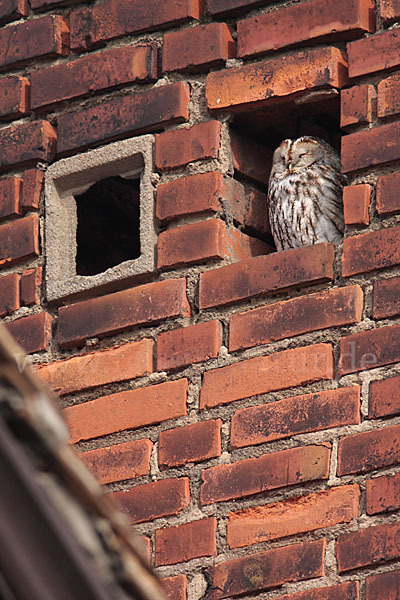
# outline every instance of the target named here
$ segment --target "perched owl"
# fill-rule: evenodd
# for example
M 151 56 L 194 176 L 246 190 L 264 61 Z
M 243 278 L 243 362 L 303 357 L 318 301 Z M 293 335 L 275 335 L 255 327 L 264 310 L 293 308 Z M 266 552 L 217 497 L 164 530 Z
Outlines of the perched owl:
M 271 230 L 278 251 L 323 242 L 337 242 L 342 239 L 344 227 L 342 192 L 345 179 L 341 172 L 340 157 L 330 145 L 316 137 L 304 136 L 295 140 L 285 139 L 274 152 L 268 192 L 269 214 Z

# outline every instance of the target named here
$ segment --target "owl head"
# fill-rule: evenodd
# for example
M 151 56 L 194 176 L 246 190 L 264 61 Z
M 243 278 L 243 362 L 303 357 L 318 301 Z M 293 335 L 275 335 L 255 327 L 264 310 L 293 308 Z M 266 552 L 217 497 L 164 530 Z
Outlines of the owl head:
M 294 173 L 298 173 L 316 164 L 325 164 L 334 162 L 338 171 L 340 171 L 340 160 L 334 149 L 328 144 L 321 139 L 309 136 L 304 136 L 295 140 L 285 139 L 275 151 L 273 157 L 272 170 L 271 174 L 276 178 L 286 177 Z

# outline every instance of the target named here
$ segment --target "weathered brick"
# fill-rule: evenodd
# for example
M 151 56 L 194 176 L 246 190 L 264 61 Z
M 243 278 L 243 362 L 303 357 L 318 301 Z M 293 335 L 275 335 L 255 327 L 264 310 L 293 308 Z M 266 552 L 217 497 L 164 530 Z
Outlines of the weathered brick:
M 347 45 L 347 49 L 349 72 L 349 77 L 352 78 L 391 68 L 400 64 L 400 55 L 399 51 L 400 45 L 400 32 L 396 29 L 391 30 L 378 33 L 372 36 L 351 42 Z
M 0 33 L 0 67 L 7 66 L 13 64 L 23 64 L 30 60 L 46 57 L 56 57 L 68 54 L 68 44 L 69 30 L 65 20 L 59 15 L 50 15 L 41 18 L 29 20 L 19 24 L 2 29 Z
M 238 57 L 244 58 L 279 49 L 283 47 L 304 44 L 310 41 L 325 41 L 341 39 L 353 39 L 367 32 L 375 31 L 375 23 L 373 9 L 373 4 L 371 0 L 351 0 L 339 3 L 335 0 L 312 0 L 307 4 L 300 3 L 291 6 L 283 7 L 278 10 L 239 21 L 237 25 Z
M 342 169 L 344 173 L 351 172 L 400 159 L 400 122 L 394 122 L 370 129 L 352 133 L 342 138 Z
M 163 72 L 174 71 L 191 71 L 206 70 L 212 67 L 223 64 L 226 60 L 235 56 L 235 45 L 230 28 L 224 23 L 211 23 L 207 25 L 202 25 L 195 27 L 165 34 L 163 42 L 162 67 Z
M 340 115 L 340 127 L 346 127 L 350 125 L 359 125 L 369 123 L 372 121 L 373 115 L 373 101 L 376 97 L 374 85 L 364 84 L 341 90 L 340 103 L 341 110 Z
M 237 313 L 231 316 L 230 325 L 229 350 L 233 351 L 271 342 L 309 332 L 353 323 L 361 320 L 363 307 L 363 293 L 359 285 L 354 285 L 330 290 L 264 306 L 244 313 Z
M 98 91 L 133 82 L 149 81 L 157 78 L 157 49 L 152 43 L 134 46 L 125 46 L 121 48 L 116 48 L 82 57 L 70 62 L 35 71 L 31 73 L 32 96 L 32 108 L 36 108 L 78 97 Z
M 232 129 L 230 133 L 232 160 L 235 171 L 244 177 L 266 185 L 268 184 L 269 174 L 272 163 L 272 151 L 268 148 L 255 140 L 244 135 Z
M 161 133 L 156 136 L 155 149 L 155 161 L 158 169 L 163 170 L 182 166 L 193 161 L 209 158 L 218 158 L 219 149 L 221 137 L 221 124 L 217 121 L 212 120 L 195 125 L 189 128 L 183 128 L 176 130 Z
M 340 476 L 352 473 L 364 472 L 396 464 L 400 459 L 400 425 L 397 425 L 381 429 L 361 433 L 345 437 L 339 441 L 338 452 L 338 475 Z
M 40 377 L 46 381 L 57 394 L 62 395 L 114 382 L 123 381 L 142 376 L 153 371 L 153 350 L 154 342 L 148 338 L 137 342 L 132 342 L 116 347 L 69 358 L 65 360 L 39 365 L 37 372 Z
M 323 445 L 315 445 L 310 446 L 298 447 L 269 454 L 256 458 L 245 459 L 234 463 L 212 467 L 202 470 L 202 485 L 200 495 L 200 501 L 203 505 L 257 494 L 265 491 L 298 484 L 302 482 L 328 478 L 329 472 L 330 448 Z
M 189 87 L 186 83 L 181 82 L 173 84 L 155 87 L 139 93 L 119 97 L 78 112 L 65 113 L 58 118 L 58 152 L 62 154 L 74 150 L 84 148 L 96 142 L 108 140 L 109 141 L 125 137 L 133 133 L 137 134 L 171 124 L 185 122 L 188 118 Z
M 2 22 L 17 19 L 29 15 L 29 7 L 28 0 L 2 0 L 0 8 L 0 22 Z
M 365 331 L 342 338 L 340 345 L 340 359 L 338 369 L 339 375 L 365 370 L 397 362 L 400 360 L 400 325 L 390 327 L 386 327 Z
M 216 600 L 273 588 L 288 582 L 297 581 L 319 577 L 324 575 L 324 568 L 325 540 L 317 540 L 312 542 L 300 543 L 273 549 L 262 553 L 246 556 L 220 563 L 208 569 L 208 576 L 211 583 L 203 600 Z
M 11 216 L 16 216 L 20 214 L 20 206 L 22 191 L 22 180 L 18 177 L 12 177 L 4 180 L 0 180 L 0 218 L 7 218 Z
M 343 244 L 342 267 L 342 273 L 345 278 L 359 273 L 363 273 L 396 265 L 400 263 L 400 248 L 398 242 L 400 231 L 400 225 L 370 232 L 344 239 Z
M 400 570 L 396 570 L 369 576 L 366 579 L 365 600 L 397 600 L 400 596 Z M 399 15 L 400 13 L 400 6 L 399 8 Z
M 186 600 L 187 596 L 187 577 L 182 574 L 176 576 L 168 578 L 164 578 L 160 580 L 160 583 L 167 600 Z
M 121 508 L 127 515 L 131 523 L 139 523 L 177 514 L 182 510 L 188 506 L 190 499 L 189 480 L 187 477 L 166 479 L 137 486 L 126 491 L 115 492 L 112 495 L 117 501 Z
M 400 212 L 400 196 L 398 192 L 400 185 L 400 173 L 392 173 L 387 175 L 379 176 L 377 180 L 376 193 L 376 208 L 378 213 L 382 215 L 388 215 Z
M 383 22 L 387 22 L 395 20 L 400 18 L 400 0 L 380 0 L 379 7 L 380 5 L 380 17 Z M 392 600 L 391 598 L 387 600 Z
M 400 277 L 394 277 L 389 279 L 382 279 L 374 282 L 373 295 L 373 318 L 379 319 L 396 316 L 400 313 Z
M 226 191 L 225 195 L 229 204 L 233 219 L 241 225 L 259 232 L 263 234 L 270 233 L 270 227 L 267 208 L 267 194 L 246 183 L 244 184 L 234 179 L 226 180 Z
M 203 0 L 176 0 L 172 3 L 168 0 L 153 0 L 149 2 L 145 0 L 126 0 L 122 3 L 117 0 L 107 0 L 86 8 L 80 8 L 72 12 L 70 16 L 71 36 L 71 48 L 76 50 L 89 49 L 94 45 L 111 39 L 129 34 L 159 29 L 194 19 L 199 19 L 202 12 Z
M 58 336 L 59 342 L 63 347 L 75 346 L 89 337 L 111 335 L 137 325 L 156 322 L 168 318 L 189 315 L 190 311 L 186 295 L 186 279 L 169 279 L 168 280 L 152 283 L 100 297 L 59 308 Z
M 337 585 L 320 588 L 314 588 L 293 594 L 276 597 L 276 600 L 360 600 L 360 590 L 358 581 L 352 581 Z
M 391 378 L 371 382 L 369 393 L 369 418 L 376 418 L 398 414 L 400 413 L 400 377 L 391 377 Z
M 45 312 L 41 312 L 33 315 L 27 316 L 6 324 L 7 329 L 21 346 L 25 352 L 29 354 L 46 350 L 48 345 L 51 340 L 51 329 L 52 319 L 51 315 Z
M 236 548 L 285 537 L 336 525 L 340 523 L 347 523 L 358 516 L 360 493 L 359 485 L 347 485 L 329 489 L 280 502 L 248 508 L 228 514 L 227 535 L 227 540 L 229 547 Z
M 26 211 L 34 209 L 35 210 L 39 208 L 40 199 L 44 181 L 44 172 L 36 169 L 25 170 L 23 182 L 23 190 L 21 204 L 22 209 Z
M 356 568 L 374 564 L 396 558 L 400 556 L 400 547 L 398 543 L 400 532 L 400 524 L 396 523 L 361 529 L 357 531 L 340 535 L 338 538 L 336 546 L 336 554 L 339 572 L 344 572 Z
M 333 47 L 327 47 L 308 50 L 303 50 L 291 55 L 246 65 L 238 68 L 231 68 L 211 73 L 207 76 L 206 87 L 206 96 L 209 109 L 217 109 L 238 108 L 245 105 L 258 107 L 279 99 L 286 99 L 296 93 L 302 92 L 324 86 L 339 88 L 347 83 L 346 61 L 341 51 Z
M 4 224 L 0 226 L 0 266 L 8 266 L 17 262 L 31 257 L 38 256 L 39 252 L 39 224 L 37 215 L 31 215 L 24 218 Z
M 0 156 L 0 170 L 18 164 L 21 165 L 39 161 L 49 161 L 53 158 L 56 140 L 56 133 L 53 127 L 47 121 L 33 121 L 15 125 L 5 128 L 0 131 L 0 146 L 3 150 Z
M 269 3 L 272 0 L 207 0 L 207 8 L 209 13 L 214 16 L 219 16 L 223 14 L 237 14 L 249 11 L 253 7 Z
M 400 508 L 400 473 L 392 476 L 388 475 L 368 480 L 366 483 L 366 510 L 367 514 L 374 514 L 386 511 L 391 511 Z
M 141 439 L 102 448 L 91 450 L 78 455 L 95 476 L 100 484 L 104 484 L 132 478 L 148 474 L 150 467 L 150 458 L 153 445 L 151 441 L 147 439 Z
M 166 382 L 148 387 L 129 390 L 98 398 L 91 401 L 66 408 L 64 413 L 70 432 L 70 438 L 72 443 L 82 440 L 94 438 L 129 429 L 134 429 L 186 415 L 187 411 L 186 404 L 188 379 L 178 379 L 180 380 Z
M 217 521 L 215 517 L 212 517 L 195 521 L 172 527 L 155 530 L 155 562 L 156 566 L 169 565 L 188 561 L 194 558 L 216 555 L 216 531 Z
M 323 391 L 288 398 L 262 405 L 240 409 L 232 416 L 231 437 L 231 447 L 237 448 L 284 438 L 299 434 L 327 429 L 352 424 L 360 423 L 360 390 L 359 385 L 345 388 Z
M 183 465 L 189 462 L 197 462 L 220 456 L 221 452 L 221 420 L 217 419 L 193 424 L 175 429 L 160 432 L 159 437 L 159 466 L 173 467 Z
M 216 358 L 222 343 L 222 326 L 220 322 L 215 320 L 203 323 L 199 323 L 191 326 L 172 330 L 161 333 L 157 338 L 157 370 L 160 371 L 177 368 L 206 360 L 210 358 Z
M 40 299 L 40 288 L 42 280 L 42 268 L 36 267 L 25 271 L 21 274 L 20 287 L 21 305 L 28 306 L 34 304 L 38 304 Z
M 200 402 L 200 408 L 213 407 L 256 395 L 297 386 L 316 381 L 333 378 L 333 363 L 332 348 L 330 344 L 315 344 L 315 345 L 281 351 L 267 356 L 261 356 L 242 361 L 228 366 L 211 370 L 205 372 L 201 391 Z
M 358 184 L 360 185 L 345 186 L 343 189 L 343 202 L 345 225 L 369 225 L 370 220 L 369 215 L 369 210 L 372 188 L 369 184 Z
M 21 117 L 29 113 L 30 108 L 29 97 L 29 91 L 30 85 L 28 79 L 24 77 L 15 75 L 1 79 L 0 82 L 0 119 L 9 119 Z
M 140 536 L 142 543 L 143 550 L 141 554 L 144 559 L 149 566 L 151 563 L 151 541 L 148 537 L 144 536 Z
M 378 118 L 383 118 L 398 114 L 400 113 L 400 76 L 396 74 L 381 81 L 378 85 L 378 95 L 377 110 Z
M 20 281 L 20 276 L 14 273 L 0 277 L 0 318 L 20 308 L 20 295 L 19 291 Z
M 201 273 L 200 279 L 199 300 L 201 309 L 226 304 L 254 296 L 293 286 L 324 282 L 333 278 L 333 268 L 334 248 L 332 244 L 324 243 L 317 245 L 273 253 Z

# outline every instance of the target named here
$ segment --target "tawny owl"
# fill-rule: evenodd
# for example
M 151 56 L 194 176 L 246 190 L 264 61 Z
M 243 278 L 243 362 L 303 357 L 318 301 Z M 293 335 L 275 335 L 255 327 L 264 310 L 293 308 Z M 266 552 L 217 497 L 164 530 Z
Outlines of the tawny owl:
M 341 172 L 340 157 L 331 146 L 319 138 L 304 136 L 295 140 L 285 139 L 274 152 L 272 168 L 269 181 L 268 198 L 271 231 L 278 251 L 323 242 L 337 242 L 342 238 L 344 227 L 342 192 L 345 179 Z

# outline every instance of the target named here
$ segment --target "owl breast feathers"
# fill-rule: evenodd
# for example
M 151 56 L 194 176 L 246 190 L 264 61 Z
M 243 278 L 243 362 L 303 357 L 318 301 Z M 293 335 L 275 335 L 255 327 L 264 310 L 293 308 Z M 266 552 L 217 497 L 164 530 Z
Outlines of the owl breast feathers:
M 345 179 L 341 172 L 341 159 L 332 147 L 319 138 L 305 136 L 295 140 L 285 139 L 274 152 L 272 168 L 269 181 L 268 196 L 270 227 L 278 251 L 323 242 L 339 242 L 343 236 L 344 226 L 342 192 Z

